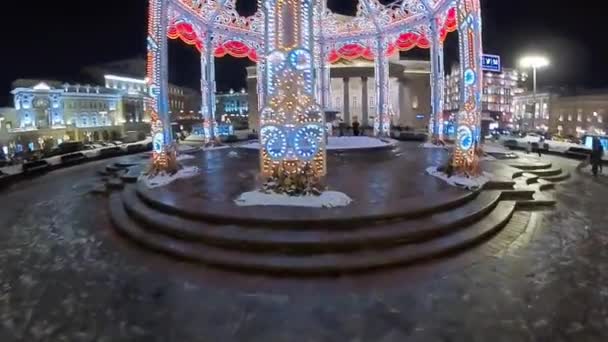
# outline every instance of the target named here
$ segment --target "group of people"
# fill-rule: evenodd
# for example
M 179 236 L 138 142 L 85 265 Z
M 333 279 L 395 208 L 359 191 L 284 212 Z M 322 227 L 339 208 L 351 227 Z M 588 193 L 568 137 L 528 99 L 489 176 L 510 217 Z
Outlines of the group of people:
M 328 131 L 329 135 L 335 135 L 337 131 L 339 137 L 345 136 L 348 128 L 347 125 L 342 118 L 335 119 L 331 124 L 328 123 Z M 356 118 L 355 118 L 351 125 L 354 136 L 358 136 L 363 135 L 363 133 L 361 125 Z M 332 130 L 329 130 L 330 126 Z

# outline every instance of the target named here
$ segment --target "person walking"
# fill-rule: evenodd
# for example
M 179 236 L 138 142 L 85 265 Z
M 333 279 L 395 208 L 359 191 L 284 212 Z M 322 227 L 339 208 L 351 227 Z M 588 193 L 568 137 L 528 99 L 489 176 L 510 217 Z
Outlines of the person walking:
M 592 171 L 593 175 L 597 177 L 598 173 L 599 172 L 600 172 L 602 162 L 603 152 L 603 147 L 600 140 L 596 137 L 593 139 L 592 146 L 591 158 Z
M 359 136 L 360 132 L 360 123 L 359 123 L 357 118 L 356 117 L 353 123 L 352 122 L 353 132 L 354 136 Z

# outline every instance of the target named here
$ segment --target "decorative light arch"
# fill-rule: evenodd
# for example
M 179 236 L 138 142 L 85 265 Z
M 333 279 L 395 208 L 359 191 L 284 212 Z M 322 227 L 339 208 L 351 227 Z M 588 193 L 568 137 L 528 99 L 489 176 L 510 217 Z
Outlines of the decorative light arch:
M 277 13 L 277 6 L 288 6 L 293 13 L 310 10 L 310 16 L 295 26 L 298 42 L 310 47 L 312 71 L 305 76 L 307 91 L 314 93 L 314 102 L 326 109 L 329 96 L 329 64 L 344 59 L 364 58 L 375 62 L 377 120 L 374 131 L 379 135 L 388 135 L 392 110 L 389 99 L 390 87 L 388 73 L 389 57 L 400 51 L 407 51 L 416 47 L 431 49 L 431 76 L 433 111 L 430 130 L 434 137 L 440 137 L 444 82 L 443 43 L 449 32 L 459 31 L 461 70 L 461 111 L 458 116 L 458 141 L 455 153 L 456 167 L 471 168 L 476 164 L 475 147 L 479 140 L 481 85 L 481 17 L 479 0 L 397 0 L 389 5 L 383 5 L 377 0 L 358 0 L 357 14 L 353 17 L 339 16 L 327 8 L 325 0 L 258 0 L 258 11 L 251 17 L 241 17 L 236 10 L 236 0 L 149 0 L 148 77 L 151 98 L 150 103 L 155 150 L 154 157 L 155 163 L 166 163 L 164 146 L 171 142 L 171 131 L 168 125 L 167 60 L 167 38 L 178 39 L 196 47 L 201 53 L 203 112 L 207 125 L 212 126 L 215 108 L 214 58 L 228 55 L 250 59 L 258 63 L 258 91 L 261 107 L 269 107 L 272 96 L 276 96 L 277 84 L 269 80 L 278 72 L 272 42 L 286 32 L 283 28 L 289 20 Z M 275 117 L 272 118 L 285 125 L 294 124 Z M 213 139 L 213 129 L 209 129 L 208 139 Z

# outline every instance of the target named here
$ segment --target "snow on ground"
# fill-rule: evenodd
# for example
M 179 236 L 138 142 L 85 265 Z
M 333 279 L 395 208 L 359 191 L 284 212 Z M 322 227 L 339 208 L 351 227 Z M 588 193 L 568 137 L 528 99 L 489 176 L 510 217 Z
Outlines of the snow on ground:
M 502 145 L 501 145 L 494 143 L 488 142 L 484 144 L 483 145 L 483 151 L 486 153 L 490 153 L 503 154 L 512 153 L 511 151 Z
M 205 147 L 201 149 L 205 151 L 219 150 L 231 148 L 231 146 L 227 145 L 222 145 L 218 146 L 215 146 Z
M 579 165 L 578 169 L 579 169 L 581 173 L 589 176 L 593 176 L 592 167 L 591 165 Z M 601 177 L 608 178 L 608 167 L 606 166 L 604 166 L 601 173 L 598 169 L 598 176 Z
M 571 148 L 579 148 L 590 149 L 584 145 L 566 142 L 562 141 L 546 140 L 542 143 L 545 144 L 545 143 L 549 145 L 549 150 L 564 153 Z M 505 136 L 500 138 L 500 142 L 503 143 L 509 140 L 516 141 L 519 147 L 525 148 L 529 143 L 539 143 L 541 138 L 537 136 L 515 137 L 509 136 Z
M 178 160 L 176 161 L 183 161 L 188 160 L 196 158 L 195 157 L 189 154 L 179 154 L 176 159 Z
M 180 153 L 192 153 L 200 150 L 200 147 L 197 147 L 189 145 L 177 144 L 177 151 Z
M 266 193 L 259 191 L 252 191 L 241 194 L 234 202 L 239 206 L 290 206 L 316 208 L 326 208 L 343 207 L 347 206 L 352 202 L 351 198 L 342 192 L 330 191 L 325 191 L 319 196 L 310 195 L 304 196 L 291 196 L 284 194 L 270 193 Z
M 377 138 L 364 136 L 357 137 L 351 136 L 347 136 L 345 137 L 329 137 L 328 141 L 327 150 L 339 150 L 362 149 L 366 149 L 386 147 L 395 145 L 398 141 L 391 139 L 384 139 L 382 140 Z M 261 145 L 258 141 L 238 146 L 242 148 L 259 150 Z
M 141 175 L 139 179 L 142 182 L 149 188 L 155 188 L 165 186 L 179 179 L 183 179 L 193 177 L 199 173 L 199 168 L 195 166 L 185 166 L 173 175 L 169 175 L 164 173 L 151 177 L 145 175 Z
M 0 171 L 5 174 L 8 175 L 13 175 L 20 174 L 22 171 L 22 165 L 18 164 L 20 165 L 13 165 L 1 168 Z
M 437 145 L 430 142 L 426 142 L 422 144 L 421 143 L 420 147 L 430 149 L 443 149 L 447 150 L 453 147 L 453 145 L 445 144 L 447 145 Z
M 238 158 L 239 156 L 239 155 L 236 151 L 232 151 L 228 153 L 228 157 L 233 158 Z
M 485 172 L 480 176 L 474 177 L 469 177 L 462 175 L 453 175 L 452 177 L 448 177 L 444 172 L 437 171 L 437 167 L 427 167 L 426 172 L 430 175 L 436 177 L 444 181 L 453 186 L 464 188 L 471 190 L 479 189 L 485 185 L 490 180 L 492 174 Z

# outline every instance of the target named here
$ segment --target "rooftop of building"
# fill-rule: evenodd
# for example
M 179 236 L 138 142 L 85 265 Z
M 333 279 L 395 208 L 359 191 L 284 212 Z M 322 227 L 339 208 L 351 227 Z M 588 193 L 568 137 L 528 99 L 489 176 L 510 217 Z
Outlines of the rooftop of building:
M 13 87 L 12 94 L 15 94 L 26 91 L 40 92 L 61 91 L 67 93 L 78 93 L 103 94 L 110 95 L 118 94 L 122 93 L 118 90 L 106 88 L 98 85 L 80 84 L 71 84 L 55 80 L 18 79 L 12 83 Z

